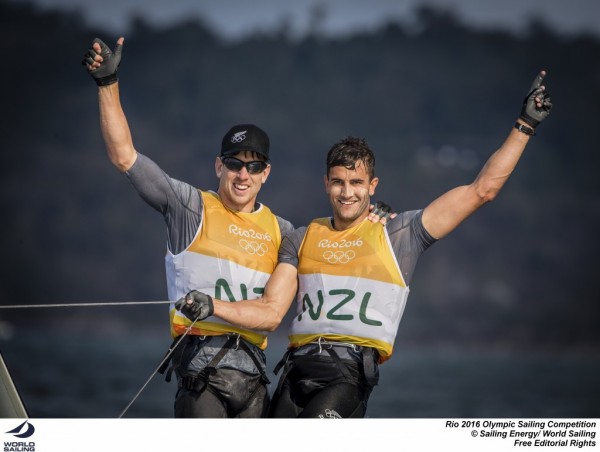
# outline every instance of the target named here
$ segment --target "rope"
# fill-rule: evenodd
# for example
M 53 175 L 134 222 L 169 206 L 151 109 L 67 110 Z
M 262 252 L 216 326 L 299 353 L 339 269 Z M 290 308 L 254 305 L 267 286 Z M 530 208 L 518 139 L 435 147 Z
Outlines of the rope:
M 132 301 L 128 302 L 110 302 L 88 303 L 75 303 L 53 304 L 41 304 L 19 305 L 0 305 L 0 309 L 15 309 L 38 308 L 51 308 L 74 307 L 89 307 L 112 306 L 135 305 L 162 304 L 168 304 L 173 303 L 170 301 Z M 190 325 L 184 332 L 174 346 L 171 347 L 168 352 L 150 376 L 123 410 L 118 417 L 121 419 L 131 406 L 137 399 L 153 378 L 162 366 L 170 357 L 182 340 L 188 335 L 196 321 L 193 321 Z
M 171 347 L 166 355 L 139 390 L 131 400 L 117 418 L 122 418 L 124 415 L 146 387 L 152 379 L 158 372 L 161 367 L 170 357 L 184 338 L 186 337 L 191 330 L 197 319 L 195 319 L 184 332 L 176 343 Z
M 71 307 L 86 307 L 111 306 L 134 305 L 161 304 L 168 304 L 172 301 L 131 301 L 129 302 L 110 302 L 88 303 L 76 303 L 54 304 L 42 304 L 20 305 L 0 305 L 0 309 L 8 309 L 31 308 L 48 308 Z

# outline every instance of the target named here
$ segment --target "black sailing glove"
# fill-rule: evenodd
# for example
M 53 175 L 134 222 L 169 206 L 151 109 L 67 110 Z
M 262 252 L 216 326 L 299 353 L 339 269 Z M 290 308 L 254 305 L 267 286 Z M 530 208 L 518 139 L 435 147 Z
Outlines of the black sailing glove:
M 206 294 L 193 289 L 184 297 L 178 300 L 175 304 L 175 308 L 183 314 L 189 319 L 193 321 L 202 320 L 210 316 L 214 313 L 214 306 L 212 298 Z
M 541 85 L 546 73 L 542 70 L 534 80 L 528 93 L 524 100 L 520 115 L 520 118 L 529 125 L 534 128 L 538 126 L 549 114 L 552 107 L 551 99 L 549 93 L 545 91 L 545 87 Z
M 105 86 L 117 82 L 117 71 L 121 61 L 122 45 L 118 41 L 115 45 L 114 52 L 99 38 L 95 38 L 92 45 L 84 56 L 82 64 L 88 68 L 88 72 L 96 82 L 98 86 Z M 99 55 L 103 58 L 100 67 L 90 70 L 90 66 L 94 63 L 96 55 Z M 100 46 L 100 53 L 96 52 L 93 45 L 97 42 Z
M 383 202 L 379 201 L 378 200 L 375 204 L 371 213 L 379 216 L 380 220 L 385 219 L 390 217 L 391 213 L 391 207 L 387 204 Z

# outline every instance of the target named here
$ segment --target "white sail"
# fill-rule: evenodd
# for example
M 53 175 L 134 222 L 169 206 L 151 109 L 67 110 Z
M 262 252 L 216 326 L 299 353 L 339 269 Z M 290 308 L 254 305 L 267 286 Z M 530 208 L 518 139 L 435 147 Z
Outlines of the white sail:
M 0 418 L 27 418 L 28 416 L 25 408 L 23 404 L 4 361 L 4 360 L 0 352 Z

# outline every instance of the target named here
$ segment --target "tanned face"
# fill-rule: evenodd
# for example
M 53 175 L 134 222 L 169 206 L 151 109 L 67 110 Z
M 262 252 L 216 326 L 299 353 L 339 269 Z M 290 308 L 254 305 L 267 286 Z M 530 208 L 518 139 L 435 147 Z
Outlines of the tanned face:
M 249 174 L 247 168 L 243 167 L 240 171 L 232 171 L 226 168 L 218 156 L 215 163 L 216 176 L 220 179 L 218 193 L 224 205 L 230 209 L 243 212 L 253 212 L 257 196 L 263 184 L 267 179 L 272 166 L 268 165 L 265 170 L 258 174 Z M 232 156 L 244 162 L 257 160 L 256 156 L 246 150 Z
M 374 195 L 376 187 L 378 183 L 378 178 L 370 179 L 363 162 L 357 162 L 354 170 L 341 166 L 330 167 L 328 175 L 324 177 L 326 191 L 333 209 L 334 225 L 335 229 L 342 230 L 354 226 L 364 220 L 369 214 L 370 197 Z

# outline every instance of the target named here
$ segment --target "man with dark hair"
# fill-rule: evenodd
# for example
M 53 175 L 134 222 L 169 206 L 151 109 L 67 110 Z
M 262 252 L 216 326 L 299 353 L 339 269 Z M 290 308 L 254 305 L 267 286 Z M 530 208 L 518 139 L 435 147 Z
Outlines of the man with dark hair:
M 101 39 L 95 39 L 82 62 L 98 86 L 101 129 L 110 161 L 126 176 L 144 200 L 163 215 L 167 228 L 166 266 L 171 334 L 176 345 L 167 372 L 168 382 L 173 370 L 177 376 L 178 388 L 175 404 L 175 417 L 263 417 L 267 413 L 269 398 L 264 350 L 267 345 L 267 331 L 225 321 L 213 315 L 213 306 L 205 298 L 189 307 L 184 302 L 184 296 L 192 297 L 196 289 L 217 298 L 226 298 L 230 304 L 238 300 L 260 296 L 270 275 L 276 267 L 278 250 L 283 237 L 293 230 L 292 224 L 275 215 L 264 205 L 257 201 L 257 195 L 271 172 L 269 136 L 255 124 L 241 124 L 231 127 L 223 136 L 220 153 L 215 160 L 215 171 L 219 181 L 218 192 L 199 190 L 191 185 L 170 177 L 152 160 L 135 149 L 128 124 L 120 102 L 117 72 L 120 63 L 124 38 L 119 38 L 113 52 Z M 370 216 L 373 222 L 385 221 L 384 213 L 390 209 L 383 205 Z
M 552 104 L 542 82 L 546 74 L 543 70 L 535 79 L 523 103 L 519 117 L 505 141 L 489 159 L 473 182 L 450 190 L 421 210 L 403 212 L 383 225 L 366 222 L 370 197 L 374 195 L 378 182 L 375 172 L 375 157 L 364 139 L 349 137 L 334 145 L 328 153 L 324 182 L 333 212 L 332 217 L 315 219 L 305 228 L 299 228 L 284 239 L 279 252 L 279 263 L 267 284 L 262 298 L 233 303 L 210 300 L 216 316 L 247 327 L 265 330 L 277 328 L 295 296 L 297 306 L 289 333 L 289 349 L 276 370 L 284 369 L 269 412 L 272 417 L 364 417 L 370 392 L 378 381 L 379 365 L 391 357 L 395 338 L 408 296 L 410 283 L 419 256 L 438 240 L 446 236 L 478 209 L 495 198 L 516 166 L 536 128 L 549 114 Z M 196 293 L 197 298 L 206 299 L 211 297 Z
M 193 289 L 198 289 L 218 298 L 229 298 L 230 302 L 259 295 L 276 265 L 279 246 L 283 237 L 293 229 L 292 224 L 275 215 L 264 205 L 257 201 L 257 195 L 271 172 L 269 135 L 252 123 L 236 125 L 226 132 L 222 140 L 221 151 L 214 163 L 219 183 L 217 192 L 200 190 L 165 174 L 155 162 L 135 149 L 126 118 L 120 103 L 117 73 L 124 39 L 120 37 L 113 52 L 99 39 L 95 40 L 82 61 L 98 85 L 101 128 L 109 158 L 119 171 L 123 172 L 144 200 L 163 215 L 167 228 L 166 272 L 170 310 L 171 335 L 176 339 L 186 335 L 173 355 L 168 375 L 174 370 L 179 381 L 175 405 L 175 417 L 260 417 L 266 415 L 269 399 L 263 349 L 267 346 L 266 332 L 237 326 L 212 316 L 212 306 L 202 307 L 203 320 L 194 322 L 176 308 L 185 307 L 175 303 Z

